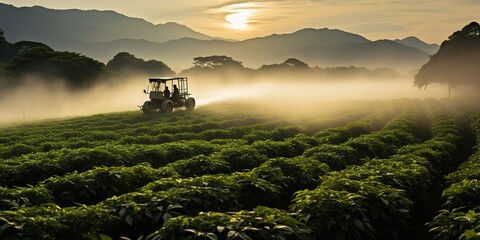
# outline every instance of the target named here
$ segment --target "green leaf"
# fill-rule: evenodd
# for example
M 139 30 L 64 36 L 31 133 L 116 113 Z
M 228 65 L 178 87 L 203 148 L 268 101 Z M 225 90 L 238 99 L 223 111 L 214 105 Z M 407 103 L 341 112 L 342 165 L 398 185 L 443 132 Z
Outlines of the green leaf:
M 252 238 L 245 233 L 240 233 L 239 236 L 241 239 L 246 240 L 252 240 Z
M 248 227 L 245 227 L 241 230 L 244 231 L 257 231 L 260 229 L 250 226 L 246 226 Z
M 127 215 L 125 219 L 125 220 L 127 223 L 128 224 L 131 226 L 133 225 L 134 220 L 132 216 L 131 215 Z
M 169 211 L 173 209 L 184 208 L 179 204 L 172 204 L 174 205 L 170 205 L 168 206 L 166 211 Z
M 112 238 L 108 236 L 103 234 L 99 234 L 100 239 L 103 240 L 112 240 Z
M 93 240 L 112 240 L 112 238 L 107 235 L 101 234 L 95 235 L 97 234 L 87 234 L 82 237 L 85 237 L 86 239 Z
M 286 231 L 291 232 L 293 233 L 294 231 L 291 227 L 284 225 L 276 225 L 273 229 L 273 230 L 277 230 L 277 229 Z
M 162 213 L 160 212 L 158 213 L 157 213 L 152 217 L 151 222 L 153 224 L 154 224 L 158 223 L 161 217 L 162 217 Z
M 356 226 L 362 230 L 364 230 L 364 226 L 362 222 L 357 219 L 357 220 L 354 221 L 355 226 Z
M 230 238 L 234 236 L 236 232 L 232 230 L 227 233 L 227 237 Z
M 165 213 L 163 216 L 163 220 L 164 222 L 168 222 L 172 217 L 172 215 L 168 213 Z
M 218 240 L 218 238 L 215 234 L 211 233 L 207 233 L 206 236 L 211 240 Z
M 471 230 L 467 230 L 462 234 L 467 238 L 465 239 L 470 239 L 476 237 L 477 235 L 475 231 L 470 229 Z
M 126 212 L 126 208 L 122 208 L 119 212 L 119 216 L 122 217 L 124 216 Z
M 184 232 L 188 232 L 192 233 L 196 235 L 197 233 L 197 231 L 193 229 L 184 229 Z
M 217 226 L 217 231 L 220 233 L 222 233 L 225 228 L 224 226 Z

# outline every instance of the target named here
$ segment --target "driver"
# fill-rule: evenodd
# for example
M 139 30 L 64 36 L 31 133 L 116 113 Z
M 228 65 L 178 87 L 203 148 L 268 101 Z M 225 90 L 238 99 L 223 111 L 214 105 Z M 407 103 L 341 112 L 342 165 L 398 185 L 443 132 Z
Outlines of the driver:
M 179 90 L 176 85 L 175 83 L 173 86 L 173 90 L 172 97 L 171 97 L 174 102 L 179 98 Z
M 170 97 L 170 92 L 167 85 L 166 87 L 165 85 L 165 89 L 163 93 L 164 93 L 164 97 L 167 99 L 171 98 Z

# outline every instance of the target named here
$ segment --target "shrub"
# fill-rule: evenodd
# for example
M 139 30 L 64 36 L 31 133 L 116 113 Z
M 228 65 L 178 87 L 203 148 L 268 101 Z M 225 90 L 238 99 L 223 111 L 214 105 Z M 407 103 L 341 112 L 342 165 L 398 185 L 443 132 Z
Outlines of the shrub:
M 51 191 L 56 203 L 62 206 L 70 206 L 76 203 L 89 204 L 94 204 L 109 197 L 133 191 L 138 188 L 143 186 L 150 182 L 158 179 L 159 171 L 146 164 L 130 167 L 98 167 L 85 172 L 79 173 L 75 172 L 63 177 L 52 177 L 44 181 L 42 185 L 47 189 Z
M 369 220 L 367 209 L 365 209 L 364 204 L 366 197 L 358 194 L 345 191 L 327 190 L 318 190 L 304 190 L 297 192 L 291 208 L 292 211 L 300 213 L 314 233 L 316 237 L 313 239 L 375 239 L 376 234 Z
M 181 176 L 184 177 L 192 177 L 205 175 L 210 174 L 227 173 L 231 171 L 229 163 L 223 160 L 212 157 L 210 157 L 203 155 L 199 155 L 192 158 L 176 161 L 166 166 L 171 167 Z
M 282 187 L 282 195 L 288 199 L 295 191 L 312 188 L 318 185 L 319 177 L 329 171 L 328 165 L 319 163 L 315 159 L 303 157 L 298 157 L 294 158 L 282 158 L 270 159 L 258 167 L 251 171 L 258 177 Z
M 226 240 L 227 239 L 264 239 L 271 240 L 280 239 L 303 240 L 310 239 L 308 235 L 311 232 L 305 224 L 295 219 L 295 216 L 285 211 L 264 207 L 258 207 L 250 211 L 229 212 L 225 213 L 209 212 L 201 213 L 196 217 L 180 216 L 172 219 L 168 222 L 158 231 L 151 235 L 152 240 L 156 240 L 167 239 L 171 240 L 180 239 L 201 239 L 199 238 Z
M 432 222 L 427 224 L 431 227 L 431 231 L 437 233 L 436 239 L 446 240 L 457 239 L 461 240 L 465 239 L 474 240 L 478 239 L 480 231 L 480 208 L 476 208 L 471 210 L 465 211 L 463 209 L 459 209 L 445 210 L 447 209 L 440 210 L 438 215 L 434 218 Z
M 232 170 L 235 171 L 241 171 L 247 169 L 251 169 L 258 166 L 267 160 L 266 156 L 261 154 L 256 150 L 250 146 L 240 145 L 234 145 L 225 147 L 220 150 L 220 152 L 216 153 L 214 156 L 229 163 Z
M 457 183 L 454 183 L 442 192 L 442 197 L 446 199 L 446 206 L 450 209 L 464 207 L 467 209 L 472 209 L 480 206 L 479 200 L 480 198 L 480 182 L 476 179 L 469 180 L 465 179 Z
M 48 203 L 53 203 L 53 197 L 50 192 L 42 186 L 37 186 L 39 187 L 35 187 L 13 188 L 14 189 L 4 188 L 0 187 L 0 210 L 19 209 L 17 208 L 38 205 Z
M 5 159 L 17 156 L 21 156 L 21 155 L 33 152 L 37 150 L 33 147 L 29 145 L 22 143 L 16 143 L 12 145 L 4 148 L 2 152 L 0 152 L 0 158 L 4 158 Z
M 256 150 L 260 153 L 270 158 L 279 157 L 293 157 L 296 155 L 294 147 L 288 142 L 275 141 L 269 140 L 262 141 L 264 140 L 260 141 L 257 141 L 252 144 L 251 147 Z
M 377 233 L 381 236 L 380 239 L 397 239 L 400 231 L 407 228 L 407 221 L 410 218 L 409 211 L 413 203 L 406 195 L 405 191 L 389 186 L 377 181 L 368 179 L 364 180 L 353 180 L 342 178 L 334 178 L 328 178 L 318 187 L 318 191 L 325 190 L 335 190 L 340 191 L 344 190 L 349 192 L 358 194 L 365 197 L 362 205 L 366 210 L 369 221 Z
M 339 170 L 344 169 L 347 165 L 359 163 L 359 157 L 357 157 L 355 149 L 349 146 L 343 145 L 335 145 L 325 144 L 320 146 L 308 149 L 304 152 L 303 156 L 310 157 L 328 165 L 332 170 Z

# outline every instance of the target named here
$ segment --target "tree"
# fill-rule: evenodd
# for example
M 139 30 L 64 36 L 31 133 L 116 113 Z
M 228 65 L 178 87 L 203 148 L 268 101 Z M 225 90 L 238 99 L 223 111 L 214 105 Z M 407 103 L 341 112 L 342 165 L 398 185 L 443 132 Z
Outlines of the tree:
M 306 63 L 299 60 L 295 58 L 289 58 L 282 63 L 280 64 L 262 65 L 260 69 L 259 68 L 260 71 L 269 72 L 289 73 L 299 71 L 303 71 L 310 70 L 310 67 Z
M 9 44 L 7 49 L 3 52 L 3 60 L 7 63 L 11 63 L 14 58 L 18 55 L 32 48 L 37 47 L 42 47 L 50 50 L 53 51 L 53 49 L 42 43 L 27 41 L 21 41 L 13 44 Z
M 18 54 L 13 58 L 12 62 L 8 65 L 7 70 L 11 75 L 16 75 L 35 74 L 50 77 L 55 77 L 64 79 L 67 84 L 71 87 L 85 87 L 93 83 L 100 74 L 103 73 L 105 65 L 91 58 L 83 56 L 77 53 L 69 52 L 63 52 L 55 51 L 47 46 L 42 44 L 39 45 L 20 50 Z
M 6 41 L 4 37 L 4 33 L 2 29 L 0 29 L 0 62 L 6 62 L 7 57 L 6 57 L 8 49 L 10 45 L 10 43 Z
M 161 76 L 168 76 L 175 75 L 175 72 L 169 67 L 161 61 L 153 60 L 145 61 L 141 58 L 137 58 L 133 55 L 129 53 L 125 52 L 120 52 L 111 60 L 106 65 L 107 69 L 113 72 L 130 73 L 150 75 Z
M 449 87 L 449 93 L 451 88 L 460 85 L 467 85 L 479 87 L 480 85 L 480 24 L 473 22 L 466 26 L 461 30 L 454 33 L 447 40 L 442 43 L 438 52 L 430 57 L 429 62 L 422 66 L 418 74 L 415 76 L 414 85 L 420 88 L 425 88 L 432 83 L 446 83 Z
M 306 63 L 299 60 L 295 58 L 290 58 L 283 62 L 285 63 L 282 64 L 285 64 L 292 68 L 294 68 L 296 70 L 306 70 L 311 68 Z
M 224 55 L 218 56 L 220 55 L 212 55 L 214 56 L 200 57 L 195 57 L 194 60 L 194 68 L 210 68 L 215 70 L 229 68 L 237 69 L 241 69 L 244 68 L 242 63 L 233 59 L 230 57 Z

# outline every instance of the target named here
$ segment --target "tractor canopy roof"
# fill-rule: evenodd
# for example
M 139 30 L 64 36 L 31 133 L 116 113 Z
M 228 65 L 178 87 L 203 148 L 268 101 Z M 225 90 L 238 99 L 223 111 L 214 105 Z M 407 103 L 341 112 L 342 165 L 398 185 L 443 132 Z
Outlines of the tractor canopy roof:
M 164 83 L 168 81 L 179 80 L 187 80 L 187 78 L 185 77 L 153 77 L 149 78 L 149 80 L 150 83 L 155 82 L 160 82 Z

